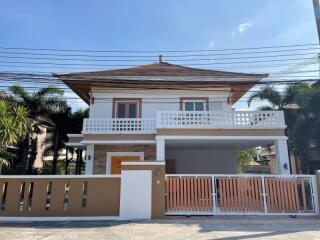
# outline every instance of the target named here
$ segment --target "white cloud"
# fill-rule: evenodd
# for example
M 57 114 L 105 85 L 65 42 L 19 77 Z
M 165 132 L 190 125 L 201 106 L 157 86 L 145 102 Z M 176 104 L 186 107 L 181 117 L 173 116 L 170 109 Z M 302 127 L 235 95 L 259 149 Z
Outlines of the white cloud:
M 248 22 L 244 23 L 243 23 L 238 26 L 238 32 L 241 33 L 242 33 L 248 30 L 252 25 L 252 23 Z
M 240 34 L 242 34 L 248 30 L 252 25 L 252 23 L 248 22 L 244 22 L 246 23 L 242 23 L 238 26 L 236 31 L 232 31 L 231 36 L 234 37 L 239 33 Z
M 215 45 L 215 40 L 211 40 L 209 43 L 209 48 L 213 48 Z

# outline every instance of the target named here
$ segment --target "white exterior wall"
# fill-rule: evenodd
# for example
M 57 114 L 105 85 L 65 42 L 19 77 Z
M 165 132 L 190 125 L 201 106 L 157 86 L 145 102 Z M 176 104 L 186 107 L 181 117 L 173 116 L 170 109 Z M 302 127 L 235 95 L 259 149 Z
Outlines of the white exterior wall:
M 170 159 L 175 160 L 175 168 L 177 174 L 237 174 L 237 163 L 236 156 L 237 152 L 233 150 L 217 150 L 195 149 L 166 149 L 166 159 Z
M 231 110 L 231 108 L 228 104 L 227 100 L 229 96 L 229 90 L 221 91 L 189 91 L 165 90 L 114 90 L 92 89 L 92 95 L 94 98 L 94 104 L 90 104 L 90 118 L 112 118 L 113 98 L 142 98 L 142 118 L 156 118 L 157 111 L 180 111 L 180 97 L 209 97 L 209 110 L 211 111 L 215 110 L 218 111 L 227 110 Z

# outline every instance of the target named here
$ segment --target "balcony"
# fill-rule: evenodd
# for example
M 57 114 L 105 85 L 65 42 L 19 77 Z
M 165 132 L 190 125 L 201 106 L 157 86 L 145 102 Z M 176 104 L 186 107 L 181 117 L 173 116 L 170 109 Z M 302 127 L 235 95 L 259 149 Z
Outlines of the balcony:
M 284 116 L 282 111 L 200 111 L 158 111 L 156 119 L 142 118 L 124 118 L 102 119 L 84 119 L 83 128 L 83 133 L 86 134 L 155 134 L 157 129 L 165 128 L 166 129 L 284 129 L 285 127 Z
M 100 119 L 95 119 L 90 118 L 84 119 L 83 126 L 83 133 L 86 134 L 152 134 L 156 132 L 156 119 L 140 118 L 122 118 Z
M 162 111 L 158 112 L 157 119 L 157 128 L 171 128 L 208 129 L 277 129 L 281 129 L 285 128 L 284 116 L 282 111 L 200 111 L 202 112 L 197 111 L 193 112 L 187 111 Z

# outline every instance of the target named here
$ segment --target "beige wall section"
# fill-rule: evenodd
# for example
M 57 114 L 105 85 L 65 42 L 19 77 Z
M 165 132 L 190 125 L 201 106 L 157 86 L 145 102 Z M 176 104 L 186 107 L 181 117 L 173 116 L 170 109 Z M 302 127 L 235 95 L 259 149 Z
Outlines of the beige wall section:
M 0 210 L 0 216 L 22 216 L 31 217 L 44 216 L 48 217 L 73 216 L 119 216 L 120 200 L 120 177 L 107 178 L 22 178 L 0 178 L 0 199 L 3 200 L 3 190 L 4 184 L 7 184 L 7 193 L 5 199 L 4 210 Z M 65 184 L 69 183 L 69 188 L 67 205 L 64 204 L 66 196 Z M 47 194 L 47 189 L 50 182 L 52 183 L 52 189 L 51 194 Z M 87 182 L 87 194 L 83 193 L 84 182 Z M 33 182 L 33 187 L 32 198 L 30 198 L 30 187 Z M 23 182 L 25 183 L 24 192 L 20 191 Z M 20 202 L 21 196 L 23 196 L 22 205 Z M 87 205 L 82 205 L 85 200 Z M 47 210 L 45 206 L 49 207 Z
M 106 174 L 106 165 L 107 153 L 110 152 L 144 152 L 144 160 L 146 161 L 151 160 L 155 160 L 156 158 L 156 145 L 154 144 L 123 144 L 119 145 L 112 144 L 108 145 L 94 145 L 94 151 L 93 174 Z
M 192 136 L 285 136 L 285 133 L 283 129 L 157 129 L 157 134 L 160 135 L 170 135 L 187 136 L 185 135 Z
M 171 160 L 175 163 L 174 169 L 176 174 L 237 174 L 237 161 L 236 157 L 237 151 L 231 149 L 229 150 L 219 150 L 197 149 L 167 149 L 166 152 L 166 159 Z
M 165 167 L 164 165 L 158 166 L 160 165 L 137 165 L 133 166 L 123 165 L 122 168 L 124 170 L 151 170 L 152 172 L 152 206 L 151 217 L 154 219 L 164 218 L 165 216 Z
M 153 134 L 84 134 L 83 136 L 83 140 L 86 141 L 100 141 L 107 140 L 111 141 L 128 140 L 155 140 L 155 135 Z

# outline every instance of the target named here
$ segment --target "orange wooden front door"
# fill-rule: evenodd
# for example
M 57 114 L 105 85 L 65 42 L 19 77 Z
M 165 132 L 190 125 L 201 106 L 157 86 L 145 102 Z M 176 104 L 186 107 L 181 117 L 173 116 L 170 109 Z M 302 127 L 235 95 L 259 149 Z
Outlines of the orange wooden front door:
M 126 161 L 140 161 L 140 156 L 112 156 L 111 161 L 111 174 L 120 174 L 121 172 L 121 162 Z

